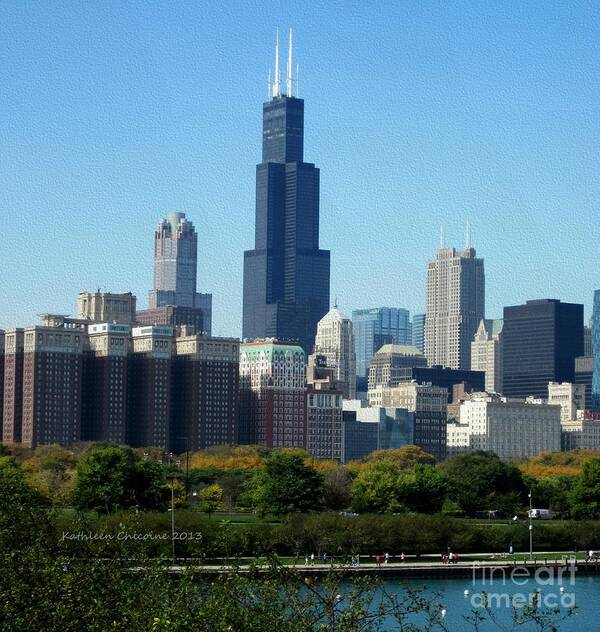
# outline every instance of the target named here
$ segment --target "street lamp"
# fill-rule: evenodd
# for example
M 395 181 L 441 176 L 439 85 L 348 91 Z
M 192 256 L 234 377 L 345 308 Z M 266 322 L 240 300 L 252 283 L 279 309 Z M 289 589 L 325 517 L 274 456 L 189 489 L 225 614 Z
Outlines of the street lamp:
M 533 545 L 533 535 L 532 514 L 533 516 L 532 507 L 532 490 L 530 487 L 528 496 L 529 498 L 529 514 L 528 512 L 529 518 L 529 558 L 532 559 Z
M 171 515 L 171 531 L 172 553 L 172 557 L 173 567 L 175 564 L 175 517 L 174 494 L 174 482 L 177 477 L 176 473 L 171 473 L 167 475 L 167 479 L 169 479 L 171 484 L 171 509 L 170 507 Z

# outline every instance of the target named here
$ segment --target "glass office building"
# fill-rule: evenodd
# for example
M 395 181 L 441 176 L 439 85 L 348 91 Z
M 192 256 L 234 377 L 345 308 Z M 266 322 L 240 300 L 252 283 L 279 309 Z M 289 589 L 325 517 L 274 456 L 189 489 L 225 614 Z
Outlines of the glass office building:
M 409 310 L 401 308 L 382 307 L 352 311 L 352 318 L 356 352 L 356 369 L 358 378 L 367 378 L 372 357 L 384 344 L 391 344 L 408 345 L 412 344 L 412 330 Z

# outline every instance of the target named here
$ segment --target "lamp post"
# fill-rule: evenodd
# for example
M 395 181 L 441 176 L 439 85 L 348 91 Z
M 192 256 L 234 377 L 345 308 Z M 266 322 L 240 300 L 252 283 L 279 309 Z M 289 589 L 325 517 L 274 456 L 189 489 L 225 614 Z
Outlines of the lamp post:
M 175 473 L 171 473 L 166 477 L 170 480 L 171 486 L 171 509 L 170 507 L 171 515 L 171 532 L 172 554 L 172 559 L 173 567 L 175 564 L 175 517 L 174 494 L 174 481 L 177 477 Z
M 529 554 L 529 558 L 532 559 L 533 545 L 533 536 L 532 513 L 532 490 L 530 487 L 528 497 L 529 495 Z

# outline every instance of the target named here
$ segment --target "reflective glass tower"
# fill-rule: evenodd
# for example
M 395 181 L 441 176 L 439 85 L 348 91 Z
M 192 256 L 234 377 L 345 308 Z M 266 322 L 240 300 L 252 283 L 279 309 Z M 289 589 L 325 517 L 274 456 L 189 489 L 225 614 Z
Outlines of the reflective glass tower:
M 329 308 L 330 252 L 319 248 L 319 171 L 314 164 L 304 162 L 303 149 L 304 115 L 304 101 L 293 95 L 291 68 L 291 33 L 290 36 L 286 94 L 281 92 L 279 74 L 279 46 L 276 47 L 275 80 L 270 86 L 270 100 L 263 104 L 263 128 L 262 161 L 256 168 L 256 193 L 255 248 L 244 253 L 243 338 L 248 339 L 272 337 L 277 339 L 298 341 L 306 353 L 311 353 L 315 337 L 317 324 Z
M 592 325 L 592 356 L 593 360 L 592 395 L 592 407 L 595 412 L 600 412 L 600 290 L 595 290 L 594 295 Z

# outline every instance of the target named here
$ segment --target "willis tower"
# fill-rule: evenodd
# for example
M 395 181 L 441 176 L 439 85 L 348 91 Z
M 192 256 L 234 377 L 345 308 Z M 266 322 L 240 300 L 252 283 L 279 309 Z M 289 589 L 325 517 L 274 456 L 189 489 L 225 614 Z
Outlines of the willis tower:
M 307 354 L 311 353 L 315 339 L 317 323 L 329 309 L 330 251 L 319 249 L 319 169 L 303 160 L 304 121 L 304 101 L 293 95 L 292 64 L 292 35 L 290 30 L 286 84 L 286 93 L 281 92 L 279 61 L 279 43 L 277 38 L 275 58 L 275 78 L 269 89 L 270 100 L 263 104 L 263 128 L 262 161 L 256 168 L 256 194 L 255 249 L 244 252 L 243 331 L 243 337 L 247 339 L 272 337 L 281 340 L 297 340 Z

